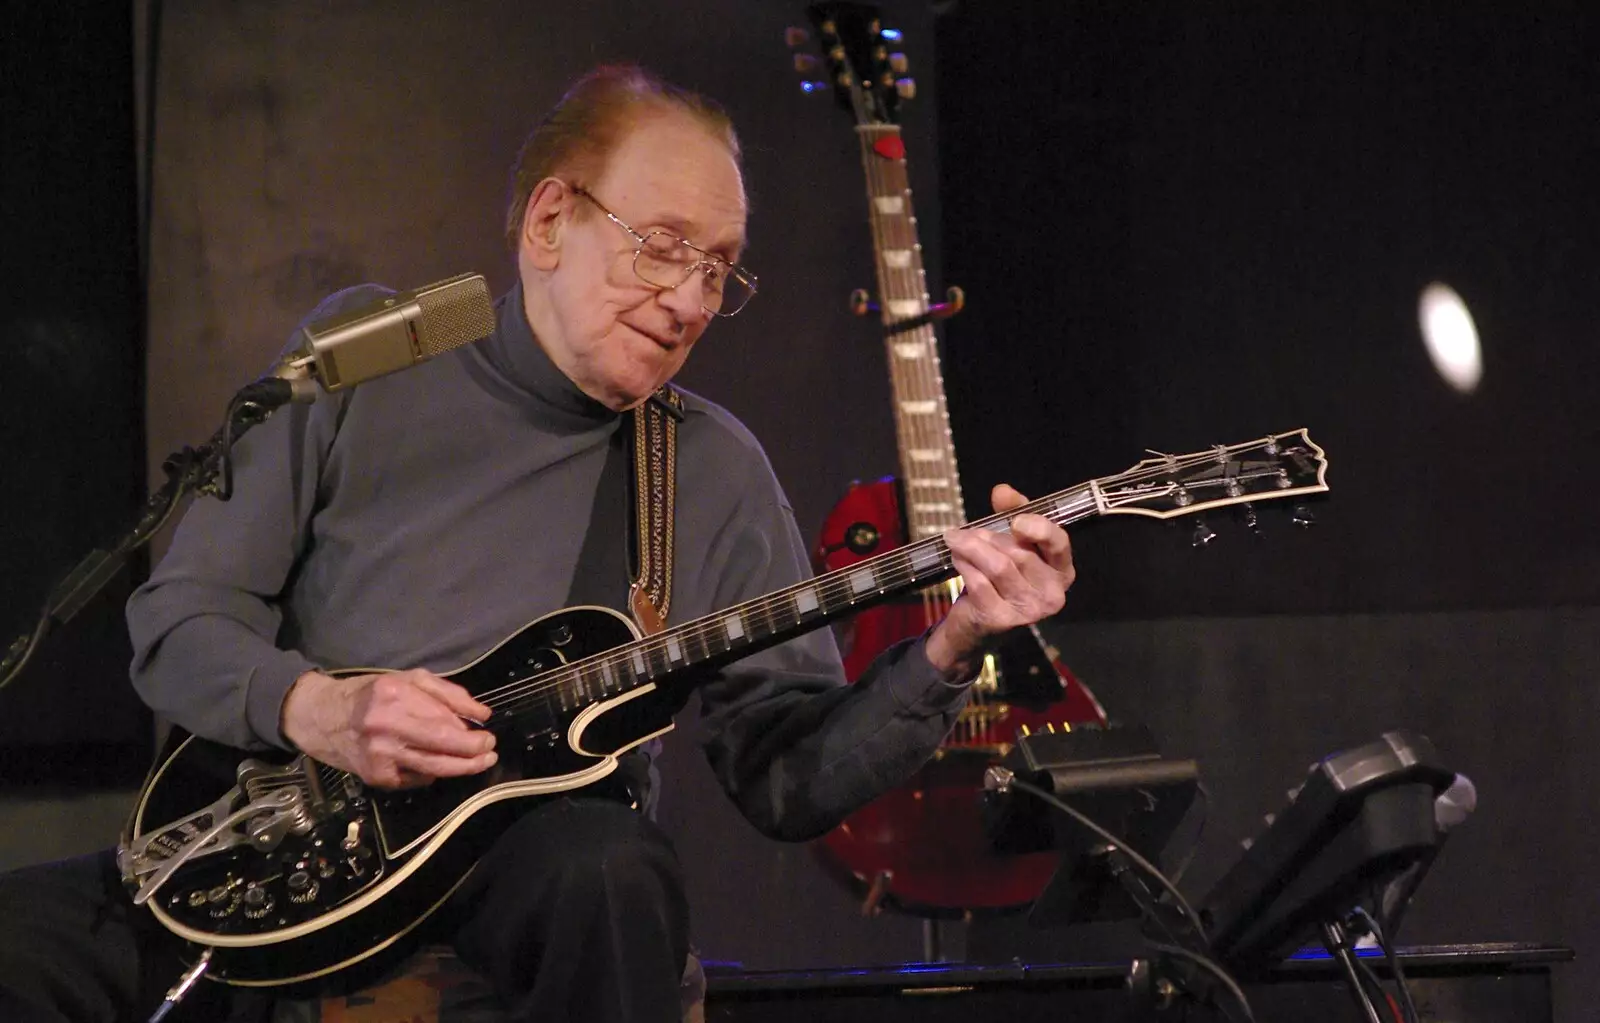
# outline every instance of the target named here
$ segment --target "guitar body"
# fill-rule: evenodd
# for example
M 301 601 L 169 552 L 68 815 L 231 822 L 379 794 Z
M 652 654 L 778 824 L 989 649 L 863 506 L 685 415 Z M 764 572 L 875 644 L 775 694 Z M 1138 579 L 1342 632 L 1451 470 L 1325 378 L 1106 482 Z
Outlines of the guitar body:
M 500 761 L 487 773 L 400 791 L 370 789 L 353 776 L 290 754 L 252 754 L 176 731 L 136 803 L 129 838 L 176 852 L 217 822 L 223 811 L 196 818 L 195 807 L 209 807 L 237 786 L 236 803 L 278 790 L 299 797 L 291 808 L 263 810 L 243 822 L 244 841 L 179 866 L 146 904 L 165 927 L 196 946 L 214 948 L 209 977 L 242 986 L 302 984 L 354 965 L 396 944 L 441 905 L 501 832 L 535 800 L 600 782 L 615 770 L 619 754 L 671 728 L 674 705 L 653 685 L 607 700 L 565 709 L 557 702 L 494 725 Z M 474 663 L 445 675 L 476 695 L 631 641 L 637 636 L 628 620 L 605 608 L 565 610 L 529 624 Z

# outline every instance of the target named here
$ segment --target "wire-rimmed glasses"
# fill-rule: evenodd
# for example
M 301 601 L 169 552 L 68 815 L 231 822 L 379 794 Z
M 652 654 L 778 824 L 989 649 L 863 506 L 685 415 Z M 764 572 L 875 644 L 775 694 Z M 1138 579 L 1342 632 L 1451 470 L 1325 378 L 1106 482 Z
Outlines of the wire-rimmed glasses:
M 637 241 L 632 267 L 639 278 L 656 288 L 673 289 L 682 286 L 698 271 L 702 274 L 702 306 L 709 313 L 724 317 L 735 316 L 757 291 L 757 278 L 747 270 L 672 234 L 660 231 L 641 234 L 622 221 L 589 192 L 579 186 L 568 186 L 577 194 L 589 200 L 609 219 Z

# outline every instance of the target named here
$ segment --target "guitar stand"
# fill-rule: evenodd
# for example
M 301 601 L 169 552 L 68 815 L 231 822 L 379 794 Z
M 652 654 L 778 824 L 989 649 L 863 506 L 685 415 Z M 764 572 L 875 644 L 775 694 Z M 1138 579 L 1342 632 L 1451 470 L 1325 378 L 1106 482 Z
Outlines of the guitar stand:
M 1374 1003 L 1359 973 L 1351 939 L 1338 921 L 1325 921 L 1321 926 L 1324 944 L 1330 954 L 1341 966 L 1354 999 L 1368 1023 L 1384 1023 L 1384 1017 Z

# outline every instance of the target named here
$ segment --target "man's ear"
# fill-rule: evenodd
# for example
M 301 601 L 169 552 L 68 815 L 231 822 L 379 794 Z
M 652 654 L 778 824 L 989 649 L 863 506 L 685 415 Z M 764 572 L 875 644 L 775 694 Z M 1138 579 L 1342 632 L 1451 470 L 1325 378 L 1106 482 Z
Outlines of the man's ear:
M 567 198 L 570 190 L 556 178 L 546 178 L 537 185 L 531 194 L 524 216 L 519 243 L 519 247 L 525 251 L 534 267 L 547 271 L 555 269 L 559 262 L 561 238 L 569 205 Z

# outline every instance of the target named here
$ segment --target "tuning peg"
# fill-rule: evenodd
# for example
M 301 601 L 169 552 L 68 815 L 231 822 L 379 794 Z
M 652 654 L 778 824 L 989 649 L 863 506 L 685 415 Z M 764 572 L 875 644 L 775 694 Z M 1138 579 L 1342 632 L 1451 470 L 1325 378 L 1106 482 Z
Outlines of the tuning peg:
M 1304 504 L 1295 504 L 1292 511 L 1292 523 L 1302 528 L 1308 528 L 1315 524 L 1315 516 L 1309 506 Z
M 789 48 L 793 49 L 807 44 L 810 38 L 810 33 L 804 28 L 791 26 L 785 29 L 784 35 L 786 44 Z
M 1216 534 L 1206 523 L 1203 517 L 1196 517 L 1191 543 L 1195 547 L 1204 547 L 1216 538 Z
M 890 67 L 896 74 L 903 75 L 908 71 L 909 63 L 907 56 L 902 52 L 893 52 L 888 55 L 888 62 Z
M 1253 533 L 1258 536 L 1262 535 L 1258 516 L 1256 511 L 1251 503 L 1247 502 L 1242 505 L 1242 513 L 1245 526 Z
M 808 53 L 796 53 L 793 57 L 793 62 L 796 72 L 807 76 L 816 70 L 820 62 L 815 55 Z
M 913 79 L 909 78 L 901 78 L 895 82 L 896 90 L 901 99 L 910 100 L 915 97 L 915 83 Z

